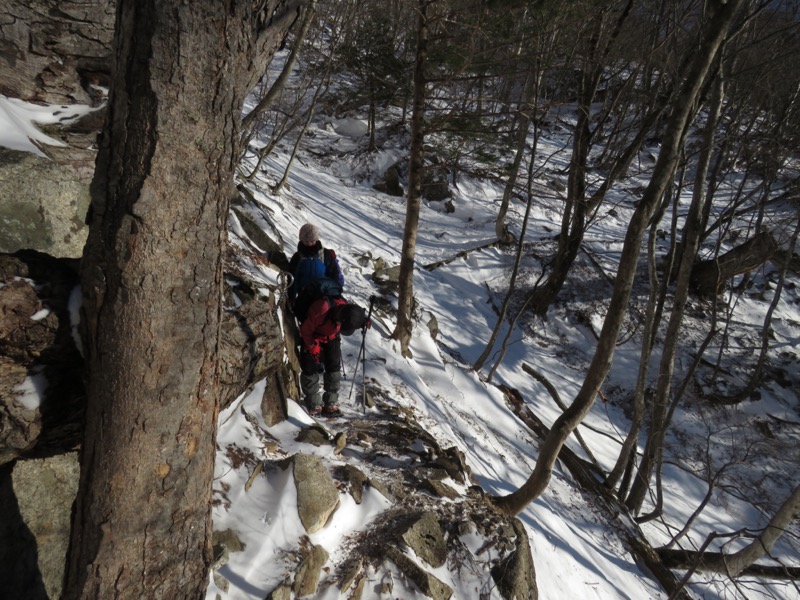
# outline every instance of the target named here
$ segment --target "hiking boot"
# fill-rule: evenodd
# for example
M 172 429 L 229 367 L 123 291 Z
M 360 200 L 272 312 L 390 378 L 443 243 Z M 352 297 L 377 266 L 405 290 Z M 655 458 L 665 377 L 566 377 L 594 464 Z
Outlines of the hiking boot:
M 336 417 L 341 416 L 341 412 L 338 405 L 333 404 L 326 406 L 322 409 L 322 415 L 326 417 Z
M 308 413 L 312 416 L 317 416 L 324 412 L 322 411 L 324 410 L 322 405 L 318 405 L 320 406 L 315 406 L 308 409 Z

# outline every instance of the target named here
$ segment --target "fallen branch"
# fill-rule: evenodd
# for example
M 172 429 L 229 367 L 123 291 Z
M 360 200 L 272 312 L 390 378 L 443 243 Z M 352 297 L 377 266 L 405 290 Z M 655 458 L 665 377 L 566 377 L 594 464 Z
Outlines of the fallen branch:
M 442 266 L 450 263 L 459 258 L 464 258 L 472 252 L 478 251 L 494 247 L 499 243 L 496 240 L 480 246 L 462 251 L 449 258 L 422 266 L 422 268 L 428 271 L 432 271 Z
M 528 373 L 546 386 L 551 393 L 557 393 L 554 386 L 542 375 L 537 373 L 534 369 L 525 363 L 523 363 L 522 369 Z M 599 435 L 604 436 L 620 445 L 619 439 L 605 431 L 582 422 L 581 426 Z M 560 397 L 554 396 L 554 399 L 558 405 L 562 410 L 566 410 L 566 405 L 560 399 Z M 605 405 L 608 401 L 602 391 L 598 390 L 598 395 L 600 399 Z M 597 465 L 599 464 L 593 459 L 591 460 Z
M 608 274 L 602 266 L 592 255 L 586 248 L 582 246 L 581 250 L 584 254 L 594 266 L 600 275 L 613 287 L 614 283 L 613 277 Z

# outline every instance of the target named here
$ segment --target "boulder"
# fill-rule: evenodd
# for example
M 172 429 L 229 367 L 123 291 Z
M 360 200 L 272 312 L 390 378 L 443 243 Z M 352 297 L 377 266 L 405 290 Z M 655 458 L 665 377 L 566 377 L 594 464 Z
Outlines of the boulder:
M 270 592 L 266 599 L 267 600 L 292 600 L 292 586 L 286 582 L 282 582 L 279 586 Z
M 390 546 L 386 548 L 385 554 L 388 559 L 395 563 L 402 573 L 417 585 L 421 592 L 433 600 L 449 600 L 453 594 L 453 590 L 447 585 L 433 575 L 424 570 L 411 559 L 395 547 Z
M 518 519 L 513 520 L 513 529 L 516 535 L 515 542 L 516 548 L 493 568 L 491 573 L 503 598 L 507 600 L 536 600 L 538 596 L 538 590 L 536 582 L 534 565 L 528 537 L 524 527 Z
M 89 204 L 89 187 L 94 171 L 97 134 L 101 131 L 106 111 L 102 109 L 110 83 L 112 44 L 116 13 L 116 0 L 5 0 L 0 21 L 0 94 L 35 104 L 49 105 L 63 112 L 61 124 L 46 126 L 45 134 L 64 143 L 64 147 L 48 146 L 41 149 L 47 156 L 0 148 L 0 252 L 14 252 L 21 249 L 31 248 L 59 257 L 80 257 L 87 234 L 85 219 Z M 75 121 L 66 109 L 77 104 L 97 109 Z
M 98 87 L 108 87 L 109 80 L 116 9 L 115 0 L 5 0 L 3 9 L 4 17 L 0 21 L 0 94 L 24 100 L 55 104 L 74 103 L 90 104 L 97 99 Z
M 449 186 L 448 178 L 449 174 L 447 168 L 441 165 L 434 164 L 426 168 L 424 172 L 421 187 L 422 196 L 429 201 L 444 201 L 449 199 L 453 196 Z
M 275 294 L 265 295 L 259 291 L 255 285 L 236 275 L 226 272 L 225 308 L 221 326 L 220 355 L 220 381 L 222 389 L 221 405 L 223 409 L 255 383 L 269 376 L 271 381 L 266 390 L 262 408 L 267 423 L 271 425 L 285 417 L 285 407 L 281 405 L 280 397 L 271 395 L 280 385 L 276 377 L 284 363 L 284 341 Z
M 324 527 L 339 505 L 339 496 L 337 487 L 326 466 L 320 458 L 312 455 L 297 454 L 293 457 L 294 479 L 297 492 L 297 503 L 300 521 L 308 533 L 315 533 Z
M 447 545 L 436 513 L 428 511 L 417 518 L 401 535 L 403 542 L 419 557 L 434 568 L 438 568 L 444 564 L 447 556 Z
M 369 478 L 357 467 L 351 464 L 347 464 L 337 469 L 337 477 L 344 481 L 349 483 L 349 492 L 356 503 L 360 505 L 363 499 L 364 488 L 369 484 Z
M 12 253 L 24 249 L 33 249 L 58 257 L 80 258 L 88 233 L 85 220 L 89 204 L 89 178 L 79 172 L 71 165 L 61 165 L 49 159 L 30 153 L 0 148 L 0 252 Z
M 16 461 L 11 471 L 10 464 L 0 468 L 11 477 L 0 475 L 0 509 L 3 515 L 0 527 L 0 578 L 3 582 L 3 597 L 33 600 L 60 598 L 65 561 L 69 541 L 71 508 L 78 489 L 79 467 L 77 452 L 51 457 L 52 458 Z
M 70 298 L 77 288 L 77 261 L 55 258 L 32 251 L 24 251 L 11 255 L 0 255 L 0 379 L 0 465 L 21 456 L 42 457 L 70 450 L 79 443 L 85 398 L 82 376 L 82 358 L 75 344 L 70 316 Z
M 402 197 L 404 194 L 404 190 L 401 182 L 400 167 L 397 163 L 389 167 L 384 174 L 381 180 L 374 184 L 374 188 L 379 191 L 395 197 Z
M 314 545 L 308 554 L 304 557 L 296 571 L 292 589 L 298 598 L 300 598 L 316 594 L 319 582 L 321 570 L 327 561 L 329 556 L 327 551 L 321 545 Z

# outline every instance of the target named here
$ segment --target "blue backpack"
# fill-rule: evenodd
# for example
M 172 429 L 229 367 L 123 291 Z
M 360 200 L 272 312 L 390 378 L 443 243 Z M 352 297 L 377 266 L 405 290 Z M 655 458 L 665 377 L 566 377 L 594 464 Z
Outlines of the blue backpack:
M 330 303 L 332 298 L 341 298 L 343 290 L 338 281 L 327 277 L 321 277 L 302 288 L 298 294 L 293 307 L 294 314 L 298 322 L 301 323 L 306 319 L 311 304 L 320 298 L 326 297 Z
M 302 290 L 308 285 L 321 278 L 326 277 L 336 279 L 338 272 L 335 254 L 331 249 L 325 249 L 324 251 L 307 256 L 301 256 L 292 273 L 293 281 L 290 291 L 290 297 L 297 297 Z

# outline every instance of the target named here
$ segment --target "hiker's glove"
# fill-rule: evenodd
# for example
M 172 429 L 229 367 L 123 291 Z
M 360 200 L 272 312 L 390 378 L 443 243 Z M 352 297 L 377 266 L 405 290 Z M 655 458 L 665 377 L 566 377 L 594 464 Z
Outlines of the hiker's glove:
M 318 363 L 320 362 L 321 354 L 321 346 L 318 344 L 308 348 L 307 351 L 313 362 Z
M 365 324 L 364 327 L 366 329 L 370 329 L 372 324 L 371 319 L 368 319 Z

